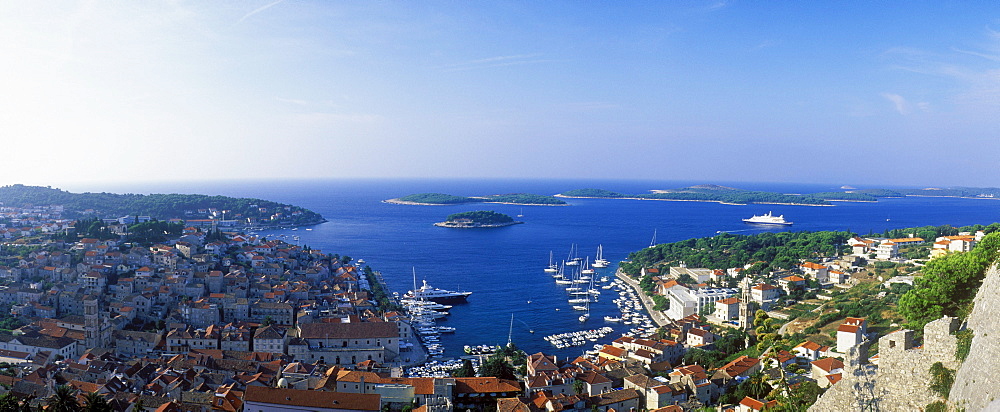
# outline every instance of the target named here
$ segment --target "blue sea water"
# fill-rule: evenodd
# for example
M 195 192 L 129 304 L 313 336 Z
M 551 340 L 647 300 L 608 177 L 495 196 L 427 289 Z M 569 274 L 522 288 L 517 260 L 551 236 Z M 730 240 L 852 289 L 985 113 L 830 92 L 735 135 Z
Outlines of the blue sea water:
M 641 193 L 653 189 L 677 188 L 705 182 L 651 181 L 489 180 L 345 180 L 341 181 L 286 181 L 131 184 L 126 186 L 67 188 L 73 190 L 149 193 L 198 193 L 260 198 L 299 205 L 320 213 L 329 221 L 309 229 L 268 231 L 267 236 L 300 236 L 300 243 L 327 252 L 359 258 L 383 274 L 391 289 L 401 293 L 413 287 L 412 271 L 435 287 L 473 291 L 468 304 L 456 305 L 442 325 L 455 326 L 458 332 L 441 337 L 448 356 L 459 356 L 464 344 L 505 344 L 511 329 L 514 342 L 530 353 L 540 351 L 573 357 L 589 347 L 557 350 L 542 339 L 544 335 L 611 325 L 622 331 L 629 327 L 604 323 L 604 315 L 617 315 L 613 290 L 606 290 L 598 303 L 591 306 L 592 316 L 584 325 L 577 320 L 580 313 L 571 309 L 565 292 L 543 271 L 552 250 L 557 260 L 565 258 L 572 244 L 578 244 L 581 256 L 594 256 L 598 245 L 603 245 L 605 257 L 614 262 L 627 258 L 628 253 L 649 246 L 655 231 L 658 244 L 724 232 L 750 234 L 768 230 L 849 230 L 861 234 L 914 226 L 988 224 L 999 220 L 1000 201 L 946 198 L 883 199 L 876 203 L 838 203 L 833 207 L 770 205 L 724 205 L 715 203 L 593 199 L 569 199 L 566 207 L 498 205 L 412 206 L 389 204 L 380 201 L 414 193 L 435 192 L 466 196 L 518 192 L 549 194 L 580 188 L 600 188 L 626 193 Z M 449 214 L 472 210 L 493 210 L 514 216 L 522 213 L 525 224 L 496 229 L 466 230 L 439 228 L 431 225 Z M 740 188 L 797 194 L 836 190 L 836 186 L 762 183 L 719 183 Z M 794 226 L 769 229 L 745 225 L 740 219 L 770 211 L 787 216 Z M 600 270 L 610 277 L 616 267 Z

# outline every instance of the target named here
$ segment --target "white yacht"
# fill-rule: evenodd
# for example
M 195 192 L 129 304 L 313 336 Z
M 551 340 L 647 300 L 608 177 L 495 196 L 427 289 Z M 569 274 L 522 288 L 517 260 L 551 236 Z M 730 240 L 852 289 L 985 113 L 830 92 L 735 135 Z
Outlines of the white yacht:
M 402 297 L 409 299 L 420 299 L 427 300 L 439 303 L 458 303 L 465 302 L 472 292 L 463 292 L 451 291 L 435 288 L 428 285 L 425 279 L 422 286 L 418 289 L 409 291 Z

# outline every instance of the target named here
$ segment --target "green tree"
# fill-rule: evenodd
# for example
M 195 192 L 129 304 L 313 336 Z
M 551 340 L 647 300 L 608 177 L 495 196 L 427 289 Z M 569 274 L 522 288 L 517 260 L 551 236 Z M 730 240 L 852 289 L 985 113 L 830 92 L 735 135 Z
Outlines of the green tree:
M 84 405 L 82 411 L 87 412 L 111 412 L 114 410 L 103 396 L 94 392 L 84 394 Z
M 451 376 L 458 377 L 471 377 L 475 376 L 475 370 L 473 365 L 470 359 L 464 359 L 461 367 L 453 372 Z
M 573 387 L 574 393 L 578 394 L 583 394 L 586 390 L 586 385 L 584 381 L 578 379 L 573 381 Z
M 20 411 L 21 407 L 18 397 L 14 396 L 12 393 L 8 392 L 0 396 L 0 412 L 15 412 Z
M 80 405 L 76 398 L 76 390 L 66 385 L 60 385 L 55 387 L 54 393 L 46 399 L 47 412 L 76 412 L 80 410 Z
M 496 377 L 502 379 L 506 379 L 515 380 L 516 378 L 514 370 L 506 361 L 502 356 L 493 355 L 486 360 L 481 366 L 479 375 L 482 377 Z
M 910 328 L 919 329 L 928 322 L 944 315 L 964 317 L 971 308 L 972 300 L 981 283 L 987 269 L 996 260 L 1000 246 L 1000 234 L 989 234 L 970 252 L 950 254 L 929 261 L 923 269 L 923 276 L 917 279 L 914 288 L 900 297 L 898 302 L 899 312 L 909 321 Z

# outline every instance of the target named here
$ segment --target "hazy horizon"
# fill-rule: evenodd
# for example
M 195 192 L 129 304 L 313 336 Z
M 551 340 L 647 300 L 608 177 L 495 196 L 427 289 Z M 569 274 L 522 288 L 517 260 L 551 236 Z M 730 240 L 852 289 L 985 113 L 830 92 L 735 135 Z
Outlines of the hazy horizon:
M 2 2 L 0 12 L 0 133 L 8 148 L 3 183 L 67 187 L 109 183 L 282 179 L 449 178 L 526 179 L 626 179 L 705 182 L 777 182 L 864 186 L 1000 186 L 996 172 L 1000 125 L 1000 3 L 746 3 L 718 1 L 604 3 L 548 2 L 294 2 L 268 0 L 237 2 Z

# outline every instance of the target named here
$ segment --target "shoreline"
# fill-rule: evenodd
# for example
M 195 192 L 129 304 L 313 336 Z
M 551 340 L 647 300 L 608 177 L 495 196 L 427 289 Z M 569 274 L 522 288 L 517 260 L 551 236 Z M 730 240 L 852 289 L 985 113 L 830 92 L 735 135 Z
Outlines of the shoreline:
M 427 203 L 404 201 L 397 198 L 382 200 L 381 203 L 404 205 L 423 206 L 452 206 L 457 205 L 480 204 L 500 204 L 524 206 L 571 206 L 568 204 L 550 204 L 528 203 L 495 202 L 484 201 L 480 201 L 456 203 L 441 204 L 435 203 Z
M 715 200 L 673 199 L 641 198 L 631 197 L 596 197 L 574 196 L 568 196 L 560 194 L 552 196 L 557 197 L 571 199 L 598 199 L 621 200 L 665 201 L 686 202 L 718 203 L 723 205 L 746 206 L 753 204 L 781 205 L 800 206 L 833 207 L 837 205 L 829 204 L 825 205 L 821 204 L 806 204 L 792 203 L 770 202 L 751 202 L 746 204 L 726 202 L 726 201 Z

